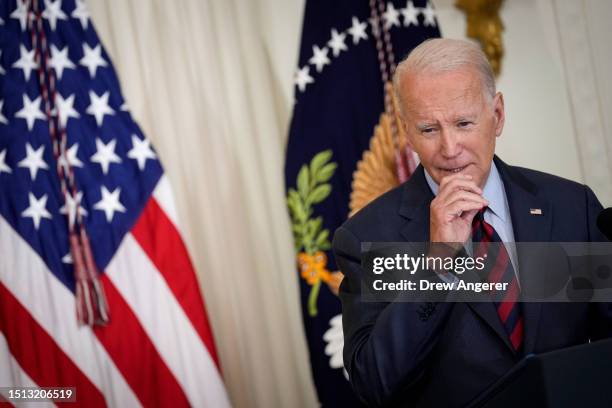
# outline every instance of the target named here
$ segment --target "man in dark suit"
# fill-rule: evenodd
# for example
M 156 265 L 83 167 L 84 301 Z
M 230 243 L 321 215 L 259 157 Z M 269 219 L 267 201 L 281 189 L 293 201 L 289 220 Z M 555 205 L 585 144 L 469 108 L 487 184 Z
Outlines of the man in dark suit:
M 455 40 L 438 39 L 426 41 L 417 48 L 397 67 L 394 83 L 408 140 L 421 162 L 409 181 L 382 196 L 361 210 L 336 231 L 333 246 L 337 262 L 344 276 L 340 291 L 343 308 L 344 346 L 344 364 L 355 392 L 371 406 L 465 406 L 512 367 L 525 354 L 543 352 L 612 336 L 612 307 L 606 303 L 519 303 L 515 297 L 501 303 L 364 302 L 361 298 L 362 267 L 360 251 L 362 242 L 450 242 L 468 243 L 488 234 L 487 240 L 503 242 L 508 254 L 503 269 L 503 278 L 518 288 L 521 261 L 510 244 L 518 242 L 584 242 L 605 240 L 595 225 L 601 205 L 591 190 L 586 186 L 544 173 L 508 165 L 494 155 L 496 138 L 501 135 L 505 119 L 502 93 L 496 92 L 493 74 L 484 54 L 471 43 Z M 484 231 L 476 239 L 475 230 Z

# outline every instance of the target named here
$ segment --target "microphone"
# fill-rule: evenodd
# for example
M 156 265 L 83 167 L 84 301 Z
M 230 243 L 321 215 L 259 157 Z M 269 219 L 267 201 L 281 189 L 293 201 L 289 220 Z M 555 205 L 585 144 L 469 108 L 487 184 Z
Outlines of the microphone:
M 606 208 L 600 212 L 597 218 L 597 225 L 600 231 L 605 235 L 608 240 L 612 241 L 612 208 Z

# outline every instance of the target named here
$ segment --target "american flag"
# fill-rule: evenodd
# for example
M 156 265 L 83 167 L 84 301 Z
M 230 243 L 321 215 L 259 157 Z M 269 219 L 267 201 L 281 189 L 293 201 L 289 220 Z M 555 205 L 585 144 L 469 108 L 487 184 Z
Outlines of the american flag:
M 202 297 L 190 259 L 179 232 L 170 187 L 157 154 L 129 112 L 112 65 L 96 33 L 83 0 L 0 0 L 0 386 L 75 387 L 79 406 L 229 406 Z

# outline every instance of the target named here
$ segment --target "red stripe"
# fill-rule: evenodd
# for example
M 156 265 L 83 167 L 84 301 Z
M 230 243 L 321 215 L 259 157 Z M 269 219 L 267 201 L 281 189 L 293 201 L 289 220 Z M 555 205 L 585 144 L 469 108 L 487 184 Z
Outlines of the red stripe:
M 484 257 L 488 253 L 489 249 L 489 245 L 491 240 L 491 236 L 487 235 L 487 230 L 483 228 L 486 223 L 483 218 L 478 218 L 474 223 L 472 228 L 472 236 L 474 236 L 478 230 L 482 229 L 481 240 L 473 243 L 475 248 L 474 253 L 476 257 Z
M 478 213 L 473 220 L 472 229 L 472 235 L 476 235 L 474 234 L 481 228 L 480 225 L 481 221 L 478 217 Z
M 520 317 L 518 322 L 510 336 L 510 340 L 515 350 L 519 349 L 523 339 L 523 330 L 524 326 L 522 317 Z
M 94 332 L 137 397 L 145 407 L 156 406 L 189 406 L 188 399 L 175 378 L 160 356 L 135 315 L 129 306 L 106 275 L 102 275 L 101 281 L 103 285 L 111 313 L 111 320 L 109 325 L 103 327 L 95 326 Z
M 517 280 L 513 279 L 508 290 L 504 299 L 500 304 L 498 308 L 498 313 L 503 323 L 505 323 L 512 310 L 512 308 L 516 305 L 518 297 L 518 289 Z
M 4 333 L 11 353 L 24 371 L 28 374 L 39 387 L 52 387 L 65 386 L 76 387 L 76 403 L 66 403 L 67 406 L 73 406 L 102 407 L 106 406 L 104 396 L 88 378 L 62 350 L 48 333 L 42 328 L 4 285 L 0 282 L 0 331 Z M 71 315 L 65 318 L 76 318 Z
M 497 283 L 502 281 L 503 273 L 508 269 L 509 258 L 508 254 L 502 242 L 498 242 L 499 248 L 497 258 L 493 267 L 488 276 L 488 281 L 492 283 Z
M 209 324 L 203 299 L 200 293 L 198 282 L 186 248 L 180 235 L 173 224 L 158 204 L 152 197 L 148 202 L 132 231 L 134 237 L 165 280 L 177 300 L 203 342 L 216 365 L 220 367 L 212 334 Z

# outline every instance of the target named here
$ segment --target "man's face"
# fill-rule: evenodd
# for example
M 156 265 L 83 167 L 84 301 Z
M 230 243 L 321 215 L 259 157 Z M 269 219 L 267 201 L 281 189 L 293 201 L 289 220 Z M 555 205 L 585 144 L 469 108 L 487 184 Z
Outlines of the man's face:
M 402 79 L 401 88 L 405 127 L 409 143 L 420 158 L 422 164 L 438 185 L 444 177 L 457 173 L 471 175 L 478 186 L 483 188 L 489 173 L 495 149 L 496 138 L 501 134 L 504 122 L 504 109 L 502 93 L 497 93 L 492 101 L 485 95 L 478 72 L 471 68 L 463 68 L 452 72 L 431 74 L 427 73 L 406 73 Z

